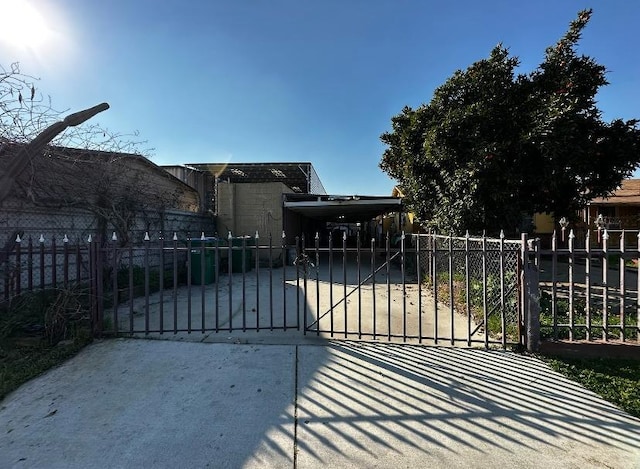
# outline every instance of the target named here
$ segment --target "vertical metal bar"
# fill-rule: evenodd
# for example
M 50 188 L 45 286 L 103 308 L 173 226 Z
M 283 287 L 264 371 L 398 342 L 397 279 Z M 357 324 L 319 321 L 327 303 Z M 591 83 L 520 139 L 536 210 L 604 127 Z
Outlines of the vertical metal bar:
M 28 262 L 27 260 L 28 268 L 28 280 L 27 278 L 28 286 L 28 290 L 32 292 L 34 288 L 33 275 L 33 258 L 34 254 L 33 245 L 33 241 L 31 236 L 29 236 L 28 247 Z M 78 245 L 79 247 L 79 240 Z
M 81 272 L 82 268 L 81 253 L 80 241 L 78 237 L 76 240 L 76 280 L 77 284 L 80 284 L 82 279 Z
M 21 293 L 22 266 L 21 255 L 21 241 L 20 236 L 17 236 L 15 241 L 16 245 L 15 247 L 16 253 L 16 276 L 15 274 L 16 280 L 16 295 L 20 295 Z M 5 290 L 5 298 L 8 298 L 9 289 L 7 287 Z
M 304 333 L 306 336 L 307 330 L 307 274 L 309 267 L 309 257 L 307 256 L 306 245 L 306 239 L 304 233 L 302 233 L 302 247 L 300 251 L 300 255 L 304 256 L 304 260 L 302 268 L 302 272 L 304 276 L 302 279 L 302 283 L 304 290 L 304 296 L 302 299 L 303 303 L 302 312 L 302 317 Z M 300 330 L 300 288 L 298 288 L 298 300 L 297 329 Z
M 283 230 L 281 240 L 283 260 L 283 286 L 282 284 L 283 292 L 283 318 L 284 322 L 283 326 L 285 332 L 287 329 L 287 302 L 286 298 L 287 272 L 287 264 L 286 239 L 286 235 Z
M 319 336 L 320 330 L 320 300 L 319 277 L 319 270 L 320 266 L 319 253 L 319 232 L 316 232 L 315 239 L 315 243 L 316 275 L 316 317 L 317 315 L 316 324 L 316 335 Z
M 242 236 L 242 250 L 241 254 L 242 268 L 242 331 L 246 333 L 246 236 Z
M 102 242 L 99 237 L 96 237 L 96 241 L 95 245 L 97 264 L 96 274 L 97 292 L 97 322 L 100 334 L 102 334 L 104 322 L 104 306 L 103 302 L 104 296 L 104 283 L 103 281 L 104 265 L 103 251 L 101 247 Z
M 113 332 L 117 335 L 119 328 L 119 319 L 118 317 L 119 301 L 118 268 L 119 268 L 117 260 L 117 237 L 114 231 L 112 238 L 112 279 L 113 301 L 113 310 L 114 322 L 113 326 L 114 330 Z M 66 249 L 66 242 L 64 245 Z
M 329 286 L 330 308 L 330 336 L 333 337 L 334 333 L 334 317 L 333 304 L 334 306 L 333 297 L 333 234 L 331 231 L 329 234 Z
M 164 235 L 160 232 L 159 239 L 159 293 L 159 327 L 161 336 L 164 332 L 164 267 L 165 269 L 164 262 L 165 261 L 164 254 Z
M 219 302 L 220 280 L 221 261 L 220 240 L 219 236 L 216 236 L 215 243 L 215 262 L 214 266 L 215 270 L 215 310 L 215 332 L 218 333 L 220 329 Z
M 344 337 L 347 338 L 348 334 L 348 314 L 347 287 L 347 246 L 347 238 L 346 231 L 343 231 L 342 253 L 343 281 L 343 292 L 344 314 Z
M 65 233 L 63 240 L 63 255 L 64 259 L 63 276 L 63 285 L 66 290 L 69 286 L 69 257 L 70 259 L 69 252 L 69 239 Z
M 371 241 L 371 265 L 372 287 L 372 326 L 373 340 L 376 340 L 376 281 L 376 238 L 372 236 Z
M 128 255 L 128 290 L 129 312 L 129 331 L 131 334 L 134 330 L 134 289 L 133 266 L 133 245 L 130 241 L 129 246 Z
M 192 240 L 191 236 L 188 236 L 187 243 L 188 258 L 187 269 L 187 328 L 190 332 L 191 317 L 192 313 L 192 279 L 193 271 L 192 260 L 195 253 L 192 244 Z
M 502 344 L 502 348 L 506 350 L 507 344 L 507 334 L 506 313 L 505 290 L 505 262 L 504 241 L 505 237 L 503 229 L 501 230 L 500 235 L 499 247 L 500 253 L 500 267 L 499 265 L 500 273 L 500 296 L 501 318 Z
M 620 311 L 619 315 L 620 321 L 620 341 L 625 342 L 625 315 L 626 303 L 625 299 L 626 295 L 625 276 L 626 265 L 625 252 L 625 232 L 623 229 L 620 239 L 620 257 L 619 261 L 620 281 Z
M 205 310 L 206 300 L 206 268 L 207 254 L 206 237 L 203 231 L 200 238 L 200 301 L 201 305 L 200 309 L 201 323 L 201 332 L 204 333 Z M 191 315 L 189 315 L 188 333 L 191 333 L 192 329 Z
M 273 316 L 274 312 L 273 295 L 273 240 L 272 235 L 273 234 L 269 233 L 269 285 L 270 285 L 269 290 L 270 324 L 270 330 L 273 331 Z
M 434 318 L 434 342 L 437 346 L 438 342 L 438 289 L 437 254 L 438 249 L 437 240 L 437 235 L 431 233 L 432 257 L 431 277 L 433 285 Z
M 421 345 L 423 340 L 422 319 L 422 283 L 421 260 L 421 247 L 420 242 L 421 238 L 420 234 L 413 234 L 413 239 L 415 240 L 416 256 L 416 270 L 418 286 L 418 340 Z
M 173 321 L 173 331 L 174 335 L 177 334 L 178 320 L 178 304 L 177 300 L 178 296 L 178 260 L 177 256 L 178 250 L 178 240 L 177 233 L 174 232 L 173 239 L 172 253 L 173 255 Z
M 602 301 L 602 320 L 603 340 L 608 342 L 608 243 L 609 235 L 607 230 L 605 228 L 602 238 L 603 245 L 602 248 L 602 278 L 603 282 L 602 293 L 603 298 Z
M 57 249 L 56 240 L 55 236 L 52 236 L 51 251 L 51 283 L 54 289 L 57 287 Z
M 528 263 L 529 259 L 527 233 L 522 233 L 521 238 L 520 261 L 520 292 L 519 316 L 518 320 L 519 324 L 519 344 L 526 348 L 528 345 L 527 335 L 526 330 L 529 323 L 528 318 L 529 313 L 528 310 L 529 298 L 527 272 L 529 267 Z
M 482 265 L 483 287 L 483 302 L 484 324 L 484 340 L 485 348 L 488 348 L 489 334 L 488 312 L 487 283 L 487 243 L 486 236 L 483 232 L 482 241 Z
M 357 262 L 357 274 L 358 296 L 358 338 L 362 340 L 362 310 L 361 271 L 361 241 L 360 224 L 358 224 L 357 227 L 356 254 Z
M 296 236 L 296 272 L 296 329 L 299 330 L 300 319 L 300 263 L 297 261 L 302 258 L 303 251 L 300 250 L 300 236 Z M 304 270 L 306 266 L 303 259 L 302 266 Z
M 569 270 L 568 274 L 569 288 L 569 340 L 572 341 L 575 339 L 575 305 L 574 298 L 575 294 L 574 271 L 575 262 L 574 247 L 574 242 L 575 236 L 572 229 L 570 229 L 568 244 L 569 248 Z
M 640 344 L 640 232 L 638 232 L 637 237 L 637 245 L 635 254 L 636 258 L 636 275 L 637 279 L 636 290 L 636 329 L 635 327 L 636 335 L 636 341 Z
M 149 305 L 150 289 L 149 254 L 149 250 L 150 238 L 147 232 L 144 239 L 144 278 L 145 300 L 145 307 L 144 311 L 145 317 L 145 334 L 149 334 L 150 324 L 150 309 Z
M 403 342 L 406 342 L 407 338 L 407 322 L 406 293 L 405 263 L 406 261 L 405 238 L 405 234 L 404 229 L 401 233 L 400 246 L 400 261 L 401 271 L 402 293 L 402 306 L 403 310 L 402 314 L 403 318 Z
M 98 334 L 97 315 L 97 298 L 96 267 L 96 257 L 91 235 L 89 235 L 87 242 L 88 242 L 89 260 L 89 276 L 90 304 L 91 314 L 90 312 L 91 329 L 94 336 Z
M 11 286 L 9 278 L 9 276 L 5 275 L 4 274 L 3 282 L 4 286 L 3 295 L 5 301 L 7 301 L 11 298 L 10 291 Z M 16 269 L 19 273 L 17 266 Z
M 551 279 L 552 283 L 551 300 L 551 310 L 553 330 L 553 336 L 554 340 L 558 340 L 559 333 L 558 329 L 557 292 L 557 260 L 558 256 L 557 235 L 556 231 L 554 230 L 551 241 L 552 256 L 551 269 Z
M 39 240 L 40 250 L 39 248 L 40 274 L 40 289 L 44 290 L 45 286 L 45 251 L 44 244 L 45 240 L 42 234 Z
M 589 230 L 587 230 L 585 245 L 585 251 L 586 255 L 585 264 L 586 301 L 585 302 L 586 328 L 586 340 L 588 341 L 592 340 L 591 330 L 592 326 L 591 315 L 591 301 L 592 297 L 591 286 L 591 250 Z
M 450 317 L 450 344 L 454 346 L 455 342 L 454 338 L 455 336 L 454 326 L 455 316 L 454 293 L 454 267 L 453 238 L 451 234 L 448 239 L 449 244 L 448 249 L 448 268 L 449 272 L 448 277 L 449 301 Z
M 391 318 L 392 314 L 391 307 L 391 297 L 390 274 L 390 238 L 389 231 L 387 231 L 386 242 L 386 269 L 387 291 L 387 340 L 390 341 L 391 339 Z
M 259 259 L 260 255 L 259 246 L 259 234 L 256 230 L 254 241 L 255 266 L 256 276 L 256 331 L 259 332 L 260 330 L 260 278 Z
M 228 284 L 228 330 L 231 332 L 233 329 L 233 290 L 232 286 L 233 282 L 233 237 L 231 231 L 229 231 L 228 236 L 228 270 L 227 274 Z
M 304 274 L 303 281 L 303 288 L 304 292 L 303 303 L 303 335 L 306 335 L 307 329 L 307 282 L 309 263 L 309 258 L 306 253 L 306 240 L 304 232 L 302 235 L 302 245 L 301 252 L 304 256 L 303 273 Z M 299 324 L 299 318 L 298 321 Z
M 471 287 L 470 270 L 470 263 L 469 240 L 469 232 L 466 230 L 465 237 L 465 303 L 467 323 L 467 346 L 471 347 L 472 320 L 471 299 L 471 295 L 470 291 Z

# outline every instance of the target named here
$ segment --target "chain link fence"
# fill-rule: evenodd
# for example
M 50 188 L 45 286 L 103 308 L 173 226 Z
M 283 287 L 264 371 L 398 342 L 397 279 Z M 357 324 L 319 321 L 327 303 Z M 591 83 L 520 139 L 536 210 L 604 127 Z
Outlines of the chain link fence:
M 503 335 L 503 328 L 509 338 L 517 337 L 519 318 L 519 269 L 521 241 L 489 238 L 453 237 L 430 234 L 413 235 L 412 243 L 419 253 L 421 277 L 438 296 L 438 300 L 450 306 L 452 301 L 456 310 L 463 314 L 471 314 L 478 324 L 488 328 L 491 335 Z M 485 313 L 489 324 L 484 324 Z
M 146 245 L 151 247 L 149 259 L 144 259 L 138 248 L 130 261 L 128 250 L 103 250 L 105 264 L 111 269 L 120 270 L 131 264 L 140 265 L 146 262 L 153 266 L 159 265 L 158 245 L 160 238 L 164 239 L 167 247 L 173 245 L 172 241 L 175 234 L 181 247 L 185 247 L 189 238 L 200 238 L 203 232 L 207 236 L 215 235 L 215 222 L 213 218 L 188 212 L 170 211 L 163 213 L 140 213 L 135 221 L 133 230 L 127 233 L 127 242 L 112 241 L 112 231 L 107 227 L 107 239 L 101 241 L 97 232 L 97 223 L 94 215 L 86 210 L 63 209 L 54 211 L 41 209 L 20 210 L 16 207 L 5 210 L 0 214 L 0 303 L 25 292 L 88 282 L 89 276 L 89 237 L 94 242 L 104 243 L 108 246 L 116 245 L 121 248 L 127 245 L 140 247 Z M 187 255 L 181 252 L 180 264 L 184 264 Z M 109 257 L 117 252 L 116 258 Z

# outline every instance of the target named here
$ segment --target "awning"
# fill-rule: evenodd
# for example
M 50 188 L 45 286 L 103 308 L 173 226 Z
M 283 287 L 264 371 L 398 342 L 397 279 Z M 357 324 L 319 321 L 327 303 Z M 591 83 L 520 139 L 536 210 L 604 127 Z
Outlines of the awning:
M 357 196 L 306 195 L 296 194 L 285 194 L 284 203 L 285 208 L 311 219 L 322 221 L 345 222 L 364 222 L 389 212 L 400 211 L 402 207 L 402 199 L 397 197 Z

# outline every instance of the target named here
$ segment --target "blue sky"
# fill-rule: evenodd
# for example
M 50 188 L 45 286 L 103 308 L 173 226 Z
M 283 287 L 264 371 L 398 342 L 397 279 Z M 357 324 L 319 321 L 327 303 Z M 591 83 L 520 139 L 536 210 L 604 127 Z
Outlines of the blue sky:
M 542 61 L 545 48 L 557 41 L 580 9 L 595 8 L 579 49 L 608 67 L 610 84 L 597 97 L 605 119 L 640 117 L 640 1 L 611 0 L 589 3 L 577 0 L 548 0 L 523 2 L 510 0 L 456 1 L 404 0 L 108 0 L 0 0 L 0 6 L 9 2 L 27 2 L 41 15 L 49 32 L 45 39 L 24 45 L 0 40 L 0 64 L 6 66 L 18 60 L 23 71 L 42 78 L 39 86 L 59 109 L 79 110 L 106 100 L 112 108 L 94 119 L 111 130 L 125 133 L 137 130 L 153 149 L 154 163 L 311 161 L 329 193 L 390 195 L 394 183 L 377 167 L 384 149 L 378 137 L 390 127 L 390 119 L 406 105 L 415 106 L 429 101 L 435 89 L 455 71 L 485 57 L 499 41 L 521 59 L 523 73 L 531 70 Z

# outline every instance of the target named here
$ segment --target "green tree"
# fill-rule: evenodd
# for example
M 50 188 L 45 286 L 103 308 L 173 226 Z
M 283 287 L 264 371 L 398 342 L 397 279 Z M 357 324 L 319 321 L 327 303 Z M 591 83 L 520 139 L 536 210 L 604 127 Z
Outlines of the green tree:
M 589 57 L 576 54 L 576 46 L 593 12 L 586 10 L 580 12 L 558 43 L 547 49 L 544 61 L 532 73 L 515 75 L 520 61 L 501 45 L 494 48 L 488 57 L 473 64 L 464 71 L 458 70 L 442 85 L 436 89 L 431 102 L 414 109 L 406 107 L 392 119 L 392 129 L 380 137 L 387 146 L 379 166 L 399 183 L 405 194 L 408 205 L 425 224 L 445 232 L 461 233 L 465 230 L 495 233 L 501 229 L 513 233 L 520 229 L 522 216 L 544 211 L 570 218 L 592 198 L 610 194 L 625 178 L 630 176 L 640 161 L 640 131 L 637 127 L 637 120 L 604 122 L 594 100 L 599 88 L 607 84 L 605 67 Z

